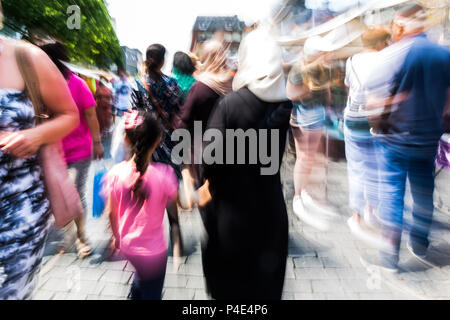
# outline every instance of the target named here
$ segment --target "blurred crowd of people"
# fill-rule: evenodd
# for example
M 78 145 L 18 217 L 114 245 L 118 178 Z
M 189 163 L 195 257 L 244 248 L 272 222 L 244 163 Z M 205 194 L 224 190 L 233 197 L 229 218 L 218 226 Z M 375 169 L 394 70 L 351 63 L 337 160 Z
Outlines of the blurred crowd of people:
M 213 299 L 281 299 L 288 251 L 288 217 L 279 169 L 275 175 L 261 175 L 260 169 L 266 165 L 260 160 L 255 164 L 178 164 L 173 161 L 172 152 L 176 144 L 172 137 L 176 129 L 187 129 L 194 137 L 194 122 L 200 121 L 205 129 L 214 129 L 223 133 L 223 145 L 229 145 L 226 129 L 266 129 L 271 141 L 258 136 L 258 147 L 267 150 L 276 142 L 281 165 L 289 132 L 294 140 L 296 159 L 293 176 L 294 185 L 293 212 L 301 221 L 321 231 L 329 231 L 332 221 L 341 214 L 310 191 L 314 166 L 327 166 L 319 157 L 321 143 L 332 112 L 342 113 L 349 192 L 349 227 L 354 236 L 380 250 L 377 257 L 362 257 L 363 262 L 393 272 L 397 271 L 403 225 L 404 199 L 408 179 L 413 201 L 413 222 L 409 232 L 408 248 L 414 256 L 433 267 L 437 263 L 430 254 L 429 234 L 434 210 L 435 162 L 448 169 L 448 135 L 450 131 L 450 50 L 429 40 L 426 35 L 426 11 L 418 4 L 410 4 L 398 11 L 391 25 L 367 27 L 361 36 L 363 47 L 358 53 L 344 59 L 335 57 L 333 43 L 319 36 L 308 37 L 294 62 L 284 63 L 284 54 L 273 31 L 274 23 L 262 24 L 243 39 L 239 47 L 237 71 L 229 62 L 228 48 L 218 38 L 205 42 L 199 54 L 175 52 L 171 76 L 162 73 L 167 50 L 160 43 L 148 46 L 142 73 L 134 79 L 123 69 L 113 78 L 100 77 L 92 88 L 62 62 L 71 60 L 64 45 L 58 42 L 37 47 L 0 37 L 0 200 L 0 299 L 23 299 L 31 297 L 51 222 L 51 205 L 46 196 L 38 150 L 44 145 L 60 141 L 70 177 L 77 189 L 85 212 L 63 228 L 65 235 L 59 253 L 67 251 L 72 244 L 72 228 L 76 226 L 76 246 L 80 259 L 90 255 L 93 250 L 86 233 L 86 188 L 91 186 L 87 178 L 93 160 L 111 157 L 114 165 L 104 176 L 102 193 L 113 236 L 113 249 L 121 252 L 136 270 L 130 294 L 131 299 L 161 299 L 166 270 L 168 251 L 163 225 L 164 213 L 168 214 L 174 260 L 184 255 L 178 209 L 191 210 L 198 206 L 207 235 L 202 250 L 202 261 L 208 291 Z M 49 119 L 36 127 L 33 105 L 14 54 L 20 46 L 25 48 L 38 81 L 37 85 Z M 242 149 L 227 150 L 225 156 L 235 157 Z M 201 152 L 192 138 L 191 155 Z

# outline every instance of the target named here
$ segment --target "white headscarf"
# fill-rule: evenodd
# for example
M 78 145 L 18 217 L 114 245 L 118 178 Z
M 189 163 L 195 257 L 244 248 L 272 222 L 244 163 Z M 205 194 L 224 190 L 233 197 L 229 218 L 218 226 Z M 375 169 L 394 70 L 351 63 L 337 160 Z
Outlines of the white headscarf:
M 260 27 L 247 35 L 240 44 L 238 55 L 239 64 L 237 73 L 233 81 L 233 90 L 236 91 L 244 87 L 248 87 L 248 89 L 260 99 L 267 102 L 279 102 L 287 100 L 286 91 L 286 80 L 283 72 L 282 59 L 282 51 L 278 44 L 265 27 Z

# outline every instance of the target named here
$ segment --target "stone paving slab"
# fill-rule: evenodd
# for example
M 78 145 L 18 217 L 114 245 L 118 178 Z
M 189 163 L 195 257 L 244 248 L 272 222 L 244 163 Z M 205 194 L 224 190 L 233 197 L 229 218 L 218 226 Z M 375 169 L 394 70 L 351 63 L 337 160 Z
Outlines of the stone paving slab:
M 196 292 L 197 291 L 193 289 L 181 288 L 173 289 L 175 288 L 166 288 L 163 295 L 163 299 L 166 300 L 193 300 Z
M 186 288 L 197 289 L 202 289 L 204 290 L 206 285 L 205 284 L 205 280 L 203 276 L 189 276 L 187 282 Z

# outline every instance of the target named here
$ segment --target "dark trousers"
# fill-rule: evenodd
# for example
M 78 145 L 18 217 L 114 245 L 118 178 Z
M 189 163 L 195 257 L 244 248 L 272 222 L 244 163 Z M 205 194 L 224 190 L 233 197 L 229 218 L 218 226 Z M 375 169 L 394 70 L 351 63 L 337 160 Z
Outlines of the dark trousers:
M 160 254 L 149 256 L 132 255 L 124 252 L 126 258 L 133 266 L 136 270 L 130 293 L 130 298 L 133 300 L 162 300 L 162 293 L 165 277 L 167 262 L 167 251 L 165 251 Z
M 133 281 L 130 294 L 130 298 L 133 300 L 162 300 L 162 293 L 165 277 L 165 272 L 159 277 L 154 279 L 148 280 L 138 280 L 136 275 Z

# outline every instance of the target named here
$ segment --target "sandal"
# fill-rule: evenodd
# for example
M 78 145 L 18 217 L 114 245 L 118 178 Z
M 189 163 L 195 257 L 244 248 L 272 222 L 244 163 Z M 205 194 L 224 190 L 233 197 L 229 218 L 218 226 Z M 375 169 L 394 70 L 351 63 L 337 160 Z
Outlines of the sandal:
M 60 255 L 64 254 L 64 252 L 65 254 L 67 250 L 65 246 L 61 245 L 60 245 L 57 250 L 57 254 Z
M 78 258 L 82 259 L 92 254 L 92 248 L 88 245 L 84 243 L 80 242 L 77 246 Z

